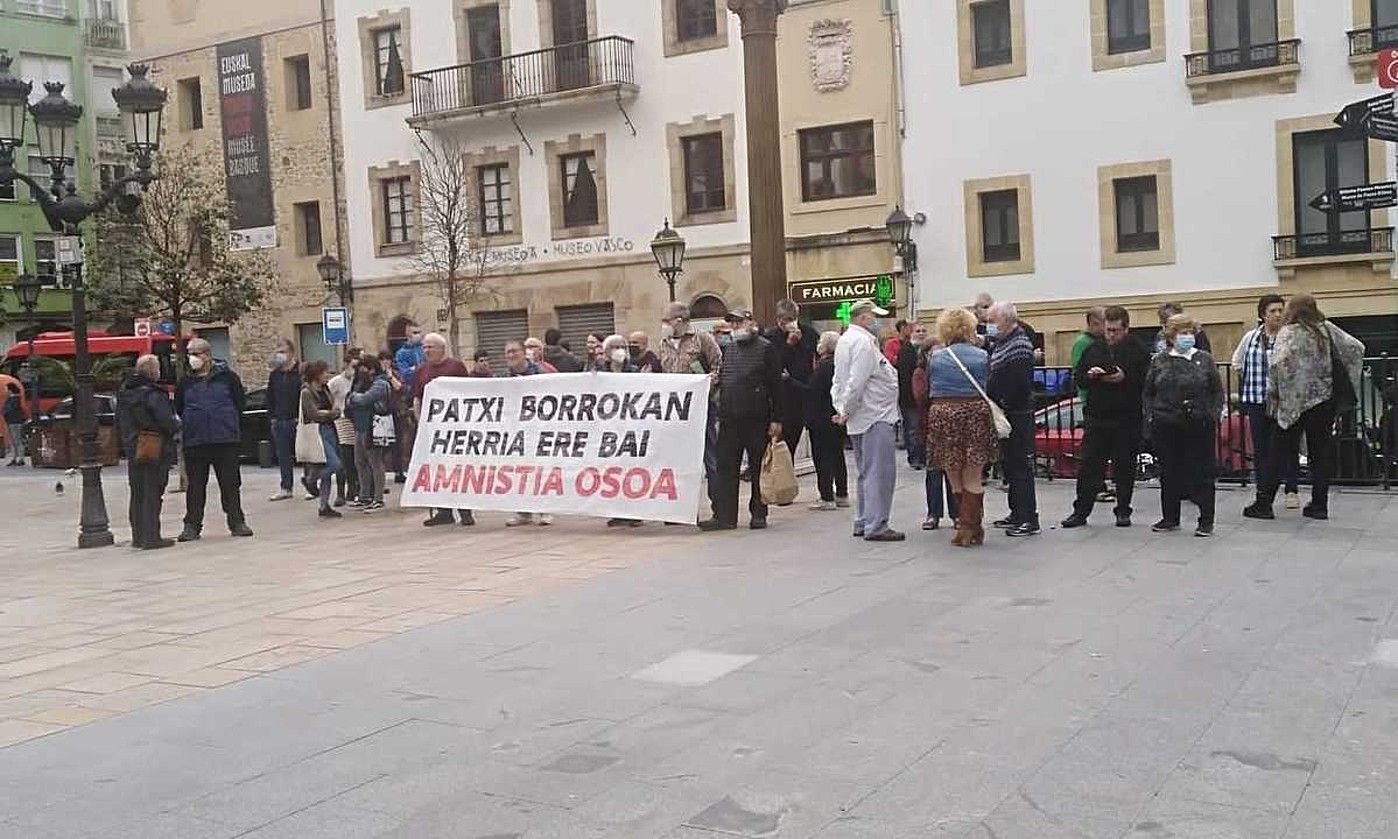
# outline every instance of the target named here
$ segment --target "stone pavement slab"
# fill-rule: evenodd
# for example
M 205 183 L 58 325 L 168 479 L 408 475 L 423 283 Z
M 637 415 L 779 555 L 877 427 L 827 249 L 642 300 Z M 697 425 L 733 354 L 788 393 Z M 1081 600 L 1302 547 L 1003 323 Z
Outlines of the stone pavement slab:
M 847 516 L 775 509 L 770 531 L 699 536 L 692 529 L 651 527 L 619 534 L 585 519 L 508 533 L 492 516 L 476 529 L 420 529 L 413 513 L 360 518 L 323 528 L 299 502 L 251 505 L 257 538 L 235 541 L 213 533 L 191 550 L 78 554 L 45 530 L 27 550 L 7 531 L 0 569 L 17 583 L 0 598 L 0 714 L 0 837 L 590 837 L 1266 837 L 1398 836 L 1397 656 L 1398 552 L 1393 498 L 1348 492 L 1333 502 L 1334 521 L 1242 522 L 1231 515 L 1245 494 L 1224 491 L 1219 534 L 1213 540 L 1096 526 L 958 552 L 941 532 L 882 547 L 849 539 Z M 32 516 L 60 516 L 55 500 L 26 490 L 14 502 Z M 898 520 L 912 522 L 920 501 L 911 472 L 899 490 Z M 1070 486 L 1041 485 L 1045 517 L 1069 505 Z M 1146 521 L 1154 492 L 1143 487 L 1139 506 Z

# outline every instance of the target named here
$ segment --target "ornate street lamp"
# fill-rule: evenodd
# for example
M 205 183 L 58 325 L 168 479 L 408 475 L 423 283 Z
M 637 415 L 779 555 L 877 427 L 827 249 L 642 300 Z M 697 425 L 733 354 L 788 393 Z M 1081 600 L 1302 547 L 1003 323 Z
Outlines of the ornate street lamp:
M 38 402 L 38 378 L 33 366 L 34 354 L 35 328 L 33 313 L 37 307 L 43 283 L 32 274 L 26 272 L 20 275 L 13 284 L 13 289 L 18 299 L 19 304 L 31 322 L 29 334 L 27 341 L 26 368 L 26 386 L 30 417 L 34 415 Z
M 135 160 L 135 171 L 115 181 L 90 203 L 77 196 L 77 184 L 68 177 L 76 162 L 76 136 L 83 109 L 66 98 L 62 82 L 45 82 L 45 97 L 27 108 L 34 121 L 41 161 L 51 169 L 48 186 L 14 166 L 15 150 L 25 142 L 25 108 L 32 84 L 10 74 L 11 58 L 0 54 L 0 185 L 8 186 L 19 180 L 27 185 L 53 231 L 68 237 L 78 237 L 81 223 L 114 202 L 122 212 L 133 213 L 139 205 L 142 190 L 155 179 L 151 161 L 158 150 L 166 92 L 148 82 L 146 65 L 129 65 L 130 80 L 112 92 L 127 129 L 127 148 Z M 97 431 L 81 261 L 61 266 L 71 288 L 75 353 L 75 409 L 81 456 L 82 496 L 79 548 L 106 546 L 114 543 L 105 506 L 96 443 Z
M 325 254 L 316 262 L 316 268 L 328 291 L 332 294 L 336 294 L 342 307 L 349 305 L 353 299 L 353 291 L 350 279 L 343 274 L 343 266 L 335 257 L 329 254 Z
M 667 218 L 662 229 L 657 233 L 650 246 L 658 267 L 660 274 L 668 284 L 670 302 L 676 301 L 676 281 L 679 274 L 683 272 L 683 264 L 686 248 L 686 242 L 678 232 L 672 229 Z
M 916 243 L 912 239 L 912 229 L 915 224 L 925 223 L 925 217 L 920 212 L 914 217 L 908 216 L 899 205 L 895 209 L 886 220 L 886 228 L 896 254 L 902 259 L 903 270 L 907 284 L 908 303 L 907 308 L 909 317 L 916 317 L 915 296 L 915 277 L 918 266 L 918 251 Z

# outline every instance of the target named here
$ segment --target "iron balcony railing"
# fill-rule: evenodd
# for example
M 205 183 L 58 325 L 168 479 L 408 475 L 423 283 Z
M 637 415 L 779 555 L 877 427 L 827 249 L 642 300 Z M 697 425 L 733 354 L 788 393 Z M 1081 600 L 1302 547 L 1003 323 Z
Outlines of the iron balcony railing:
M 121 21 L 107 18 L 93 18 L 87 20 L 85 37 L 87 46 L 101 49 L 120 50 L 126 50 L 125 30 Z
M 1337 416 L 1333 429 L 1334 483 L 1389 488 L 1398 477 L 1398 425 L 1395 421 L 1395 402 L 1398 398 L 1398 359 L 1383 355 L 1364 359 L 1356 407 Z M 1038 367 L 1035 373 L 1035 434 L 1037 471 L 1048 479 L 1076 477 L 1080 465 L 1084 425 L 1083 406 L 1073 385 L 1071 367 Z M 1217 425 L 1216 462 L 1219 479 L 1243 484 L 1255 481 L 1255 457 L 1246 409 L 1238 400 L 1238 373 L 1230 363 L 1218 364 L 1227 399 Z M 1146 444 L 1138 466 L 1137 478 L 1143 480 L 1159 476 L 1154 455 Z M 1303 460 L 1300 479 L 1307 483 L 1310 477 Z M 1225 355 L 1230 348 L 1216 348 L 1216 355 Z
M 1274 258 L 1278 261 L 1308 257 L 1369 253 L 1393 253 L 1393 227 L 1376 227 L 1364 229 L 1294 235 L 1273 236 Z
M 619 35 L 601 38 L 411 74 L 413 117 L 432 116 L 540 99 L 550 95 L 592 88 L 635 86 L 636 80 L 633 58 L 634 42 Z
M 1193 53 L 1185 56 L 1187 77 L 1192 78 L 1257 68 L 1298 64 L 1300 39 L 1292 39 L 1275 42 L 1249 45 L 1232 48 Z
M 1370 28 L 1353 30 L 1348 32 L 1349 50 L 1351 56 L 1371 55 L 1385 48 L 1398 46 L 1398 26 L 1383 26 Z

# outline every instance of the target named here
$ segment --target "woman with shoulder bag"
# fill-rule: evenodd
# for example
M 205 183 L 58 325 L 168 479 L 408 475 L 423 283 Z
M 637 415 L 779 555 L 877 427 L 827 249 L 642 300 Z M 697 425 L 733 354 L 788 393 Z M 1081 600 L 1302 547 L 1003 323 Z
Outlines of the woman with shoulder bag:
M 325 362 L 317 360 L 308 363 L 303 372 L 303 387 L 300 400 L 300 425 L 297 442 L 298 456 L 310 464 L 318 490 L 319 516 L 323 518 L 342 518 L 342 514 L 331 507 L 331 496 L 334 480 L 343 467 L 340 460 L 338 442 L 334 421 L 341 415 L 334 407 L 334 399 L 328 388 L 328 367 Z M 319 457 L 313 449 L 316 439 L 320 442 Z
M 1281 480 L 1277 465 L 1297 456 L 1302 435 L 1306 438 L 1312 497 L 1301 513 L 1309 519 L 1328 520 L 1328 495 L 1334 467 L 1334 422 L 1337 414 L 1354 408 L 1362 369 L 1364 344 L 1327 320 L 1311 294 L 1298 294 L 1288 299 L 1269 366 L 1267 392 L 1268 408 L 1279 430 L 1272 438 L 1273 451 L 1264 473 L 1258 475 L 1256 499 L 1242 512 L 1246 518 L 1274 519 L 1272 506 Z
M 983 394 L 988 373 L 988 354 L 975 345 L 977 321 L 974 313 L 964 309 L 949 309 L 942 312 L 936 323 L 937 336 L 945 346 L 929 355 L 927 374 L 930 402 L 927 418 L 927 450 L 930 456 L 929 465 L 945 471 L 961 514 L 956 519 L 956 533 L 951 541 L 954 546 L 967 547 L 983 544 L 984 469 L 987 464 L 998 461 L 1001 449 L 989 401 Z
M 160 536 L 160 513 L 170 468 L 175 461 L 174 437 L 180 426 L 180 420 L 175 416 L 169 395 L 157 385 L 160 374 L 159 359 L 153 355 L 143 355 L 139 359 L 117 395 L 117 423 L 128 464 L 128 478 L 130 486 L 129 517 L 132 530 L 132 546 L 141 549 L 157 549 L 171 547 L 175 541 Z
M 356 436 L 354 448 L 359 479 L 360 497 L 351 503 L 368 513 L 385 508 L 383 499 L 388 455 L 395 443 L 393 418 L 390 407 L 391 385 L 389 377 L 375 357 L 364 357 L 356 374 L 353 390 L 347 397 L 347 406 Z
M 1160 464 L 1161 519 L 1152 526 L 1153 532 L 1171 532 L 1180 528 L 1181 502 L 1188 499 L 1200 509 L 1195 535 L 1203 538 L 1213 534 L 1215 512 L 1218 423 L 1223 408 L 1224 392 L 1216 362 L 1208 352 L 1196 348 L 1197 323 L 1185 313 L 1170 317 L 1162 331 L 1167 349 L 1153 357 L 1144 383 L 1143 403 L 1147 434 Z

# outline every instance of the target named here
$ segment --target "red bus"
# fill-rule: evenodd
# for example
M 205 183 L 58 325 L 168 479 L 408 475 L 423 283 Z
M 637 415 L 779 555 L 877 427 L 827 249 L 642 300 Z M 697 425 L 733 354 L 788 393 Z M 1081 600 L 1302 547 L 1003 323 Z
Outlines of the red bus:
M 161 360 L 161 384 L 172 390 L 175 383 L 175 347 L 173 335 L 157 334 L 141 337 L 129 335 L 110 335 L 102 331 L 90 330 L 88 334 L 88 347 L 94 365 L 106 357 L 118 356 L 126 359 L 131 366 L 141 354 L 154 354 Z M 74 332 L 43 332 L 34 339 L 34 352 L 36 356 L 53 358 L 71 366 L 75 359 Z M 41 377 L 38 386 L 40 411 L 47 411 L 64 398 L 71 395 L 71 387 L 67 382 L 49 377 Z M 27 341 L 19 341 L 6 352 L 0 371 L 23 381 L 20 370 L 28 357 L 29 349 Z M 98 383 L 96 391 L 111 390 L 115 388 Z

